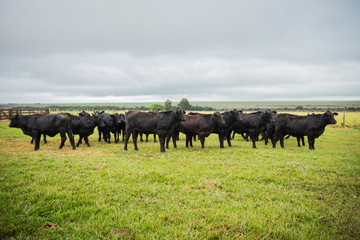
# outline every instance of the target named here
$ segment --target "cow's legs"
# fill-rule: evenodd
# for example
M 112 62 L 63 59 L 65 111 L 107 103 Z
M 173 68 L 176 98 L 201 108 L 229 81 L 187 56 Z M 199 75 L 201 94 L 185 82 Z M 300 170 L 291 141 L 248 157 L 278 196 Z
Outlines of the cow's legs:
M 220 148 L 224 148 L 224 142 L 223 144 L 224 140 L 224 137 L 220 134 L 218 134 L 218 136 L 220 144 Z
M 249 140 L 248 139 L 248 135 L 246 133 L 246 135 L 243 133 L 241 133 L 241 135 L 245 141 L 246 139 L 247 143 Z
M 47 135 L 43 134 L 43 140 L 44 144 L 47 144 L 46 136 Z
M 188 149 L 189 145 L 189 141 L 190 143 L 189 136 L 190 138 L 193 137 L 188 134 L 186 134 L 186 146 Z
M 301 147 L 300 142 L 300 137 L 296 137 L 297 139 L 298 147 Z
M 117 143 L 117 132 L 115 132 L 114 135 L 114 142 Z
M 302 146 L 305 146 L 304 136 L 301 137 L 302 142 Z
M 166 149 L 169 149 L 169 144 L 171 137 L 172 136 L 167 136 L 166 139 Z
M 111 140 L 111 135 L 110 131 L 107 131 L 106 134 L 106 143 L 107 141 L 110 145 L 111 141 L 110 138 Z
M 99 143 L 101 140 L 101 131 L 98 129 L 99 138 L 98 139 Z
M 74 136 L 71 129 L 71 126 L 69 130 L 68 128 L 67 134 L 70 140 L 71 145 L 73 149 L 76 149 L 75 145 Z M 65 135 L 65 139 L 66 141 L 66 137 Z
M 265 145 L 269 144 L 268 143 L 268 136 L 266 135 L 264 139 L 265 139 Z
M 133 138 L 134 148 L 137 152 L 139 150 L 137 144 L 138 131 L 134 130 L 136 131 L 133 131 L 132 136 Z
M 156 134 L 153 134 L 154 139 L 154 143 L 158 142 L 156 140 Z
M 89 141 L 88 140 L 88 136 L 85 136 L 84 139 L 87 146 L 90 147 Z
M 33 131 L 33 137 L 35 141 L 34 151 L 39 150 L 40 141 L 40 137 L 41 135 L 38 131 L 34 130 L 36 131 Z
M 315 138 L 310 136 L 308 136 L 309 150 L 315 150 L 314 146 L 315 140 Z
M 204 148 L 205 140 L 205 136 L 198 136 L 200 137 L 200 140 L 201 144 L 203 150 Z
M 125 136 L 126 134 L 125 139 L 124 150 L 128 151 L 126 150 L 128 150 L 127 147 L 128 143 L 131 133 L 130 131 L 126 131 L 126 132 Z
M 174 148 L 177 148 L 177 142 L 176 144 L 177 138 L 179 133 L 176 134 L 176 133 L 172 136 L 173 144 Z
M 273 146 L 274 143 L 274 136 L 270 136 L 270 139 Z
M 67 138 L 66 139 L 66 134 L 64 130 L 60 130 L 61 142 L 60 147 L 59 145 L 59 149 L 62 149 Z
M 193 140 L 191 136 L 189 140 L 190 146 L 191 147 L 193 147 Z M 196 135 L 197 137 L 196 133 L 194 137 L 196 139 Z M 196 142 L 196 140 L 194 141 Z
M 226 133 L 226 137 L 228 144 L 228 146 L 231 147 L 232 146 L 231 141 L 231 135 L 230 131 L 227 135 Z
M 272 142 L 273 144 L 273 148 L 276 148 L 276 144 L 278 140 L 282 138 L 283 140 L 284 136 L 279 135 L 281 134 L 276 134 L 276 132 L 273 136 Z
M 157 135 L 159 136 L 160 148 L 161 153 L 165 153 L 165 136 L 166 135 L 162 134 Z
M 83 137 L 81 134 L 79 137 L 78 143 L 76 145 L 78 148 L 79 146 L 82 142 Z
M 256 148 L 256 137 L 250 137 L 250 139 L 251 139 L 253 144 L 253 148 Z
M 280 142 L 281 148 L 284 148 L 284 137 L 282 137 L 281 139 L 280 137 Z

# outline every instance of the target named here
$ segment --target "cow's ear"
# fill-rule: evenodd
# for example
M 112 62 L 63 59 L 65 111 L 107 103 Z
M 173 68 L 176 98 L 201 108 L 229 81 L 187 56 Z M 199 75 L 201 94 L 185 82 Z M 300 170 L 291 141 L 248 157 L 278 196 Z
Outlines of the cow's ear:
M 336 112 L 332 113 L 336 116 L 339 114 Z
M 101 111 L 100 114 L 103 114 L 104 112 L 105 111 Z
M 186 114 L 185 110 L 184 112 L 183 110 L 183 114 Z
M 272 111 L 273 114 L 277 114 L 277 111 L 273 110 L 275 111 Z

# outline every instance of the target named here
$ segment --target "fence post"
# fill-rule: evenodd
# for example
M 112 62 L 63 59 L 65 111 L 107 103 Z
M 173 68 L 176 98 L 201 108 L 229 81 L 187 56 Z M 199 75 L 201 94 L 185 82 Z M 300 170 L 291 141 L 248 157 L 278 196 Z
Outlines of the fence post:
M 50 108 L 46 108 L 48 109 L 45 109 L 45 114 L 48 115 L 50 114 Z

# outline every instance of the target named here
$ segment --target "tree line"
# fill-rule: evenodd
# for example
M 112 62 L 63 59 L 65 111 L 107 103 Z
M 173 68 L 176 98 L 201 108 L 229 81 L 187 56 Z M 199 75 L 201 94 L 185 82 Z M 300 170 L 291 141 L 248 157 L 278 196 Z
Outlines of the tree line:
M 174 109 L 178 107 L 183 110 L 187 111 L 191 110 L 192 111 L 216 111 L 216 109 L 212 107 L 205 107 L 197 105 L 195 106 L 191 105 L 188 99 L 186 98 L 182 98 L 182 100 L 175 106 L 173 106 L 171 101 L 170 100 L 166 100 L 164 104 L 165 105 L 158 104 L 154 104 L 150 105 L 150 109 L 151 111 L 156 110 L 170 110 Z
M 69 106 L 65 105 L 60 105 L 42 106 L 42 107 L 51 109 L 51 111 L 79 111 L 83 110 L 92 112 L 97 110 L 100 111 L 121 111 L 134 110 L 149 111 L 160 110 L 158 111 L 167 110 L 171 110 L 179 107 L 183 110 L 188 111 L 227 111 L 232 109 L 224 107 L 222 108 L 216 108 L 207 106 L 191 105 L 187 98 L 182 98 L 180 102 L 174 106 L 170 100 L 166 100 L 163 104 L 155 103 L 148 106 L 125 106 L 103 105 L 73 105 Z M 360 111 L 360 107 L 314 107 L 310 106 L 282 107 L 277 106 L 275 110 L 280 111 L 292 111 L 315 112 L 322 112 L 328 110 L 342 112 L 340 111 L 353 112 Z M 260 111 L 264 110 L 264 107 L 253 107 L 239 106 L 238 110 L 249 111 Z M 12 106 L 11 109 L 39 109 L 39 106 Z M 1 105 L 0 107 L 8 107 L 9 105 L 5 106 Z

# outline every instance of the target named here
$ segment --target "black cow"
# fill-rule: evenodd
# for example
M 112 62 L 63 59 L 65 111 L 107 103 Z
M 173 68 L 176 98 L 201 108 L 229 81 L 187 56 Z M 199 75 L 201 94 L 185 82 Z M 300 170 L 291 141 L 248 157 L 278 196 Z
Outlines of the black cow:
M 258 139 L 259 134 L 263 131 L 264 128 L 266 128 L 266 124 L 271 122 L 272 121 L 273 121 L 272 117 L 273 113 L 269 110 L 265 110 L 267 111 L 260 111 L 248 114 L 243 114 L 245 113 L 240 114 L 240 119 L 242 120 L 233 122 L 232 126 L 232 130 L 237 133 L 245 133 L 249 136 L 252 141 L 253 145 L 253 148 L 257 148 L 255 143 Z
M 173 133 L 175 124 L 178 122 L 185 120 L 184 112 L 179 108 L 169 111 L 158 112 L 158 113 L 134 111 L 130 111 L 126 113 L 126 128 L 125 133 L 126 133 L 124 150 L 127 150 L 127 145 L 131 134 L 133 134 L 133 138 L 134 146 L 135 150 L 138 150 L 137 143 L 137 137 L 139 132 L 154 133 L 158 134 L 160 145 L 160 150 L 162 153 L 165 152 L 165 138 Z
M 231 137 L 232 125 L 234 121 L 239 121 L 241 120 L 239 112 L 235 109 L 231 111 L 223 112 L 222 114 L 224 121 L 224 125 L 216 125 L 213 131 L 213 133 L 217 133 L 219 136 L 220 148 L 224 148 L 224 140 L 226 137 L 228 144 L 228 146 L 231 147 Z
M 104 127 L 105 125 L 102 120 L 103 119 L 98 116 L 92 116 L 88 113 L 87 113 L 83 111 L 79 114 L 79 116 L 72 115 L 68 113 L 67 112 L 68 115 L 71 119 L 71 125 L 73 134 L 79 134 L 79 139 L 77 145 L 78 148 L 81 143 L 83 138 L 88 147 L 90 147 L 90 145 L 87 137 L 93 134 L 95 126 L 101 127 Z
M 272 144 L 273 142 L 273 136 L 275 132 L 275 123 L 277 115 L 277 113 L 276 111 L 272 111 L 273 115 L 272 116 L 272 120 L 271 122 L 266 124 L 265 127 L 264 129 L 263 127 L 261 134 L 264 137 L 260 140 L 265 140 L 265 145 L 267 145 L 270 138 Z
M 60 133 L 61 137 L 61 143 L 59 148 L 61 149 L 64 145 L 67 138 L 66 135 L 67 134 L 70 140 L 73 149 L 75 149 L 74 139 L 71 127 L 71 121 L 70 117 L 66 114 L 58 113 L 60 114 L 44 115 L 38 116 L 34 118 L 33 116 L 21 116 L 17 115 L 12 118 L 9 127 L 19 128 L 24 129 L 31 134 L 31 135 L 35 140 L 35 144 L 34 151 L 39 150 L 40 144 L 40 138 L 41 134 L 45 134 L 51 137 L 53 137 L 59 133 Z
M 225 122 L 222 116 L 218 111 L 212 114 L 206 114 L 186 115 L 186 121 L 178 123 L 175 127 L 175 130 L 172 137 L 174 146 L 176 149 L 176 142 L 177 132 L 183 132 L 186 136 L 186 147 L 191 146 L 192 148 L 192 138 L 194 135 L 198 135 L 201 143 L 202 149 L 204 149 L 205 137 L 207 137 L 213 132 L 216 127 L 221 127 L 225 125 Z M 169 135 L 167 142 L 171 139 Z
M 34 140 L 34 137 L 32 135 L 32 131 L 28 131 L 30 130 L 26 129 L 26 126 L 23 126 L 21 129 L 25 135 L 31 136 L 32 138 L 30 143 L 33 144 Z M 33 120 L 40 116 L 43 116 L 43 114 L 34 114 L 32 115 L 27 115 L 29 116 L 29 120 L 27 121 L 35 121 Z M 43 139 L 45 145 L 47 143 L 46 136 L 47 135 L 43 134 Z
M 241 133 L 240 134 L 244 140 L 248 142 L 249 138 L 249 136 L 244 132 L 239 132 L 237 133 Z M 235 137 L 235 135 L 237 132 L 233 131 L 232 132 L 232 137 L 230 138 L 234 139 Z M 239 110 L 239 113 L 241 114 L 244 112 L 241 110 Z
M 103 111 L 100 112 L 96 111 L 92 114 L 97 117 L 101 118 L 104 123 L 104 126 L 102 127 L 98 127 L 99 138 L 98 139 L 99 143 L 101 140 L 101 135 L 103 135 L 103 137 L 104 141 L 110 144 L 111 143 L 110 139 L 111 137 L 110 132 L 115 129 L 115 127 L 114 118 L 108 113 L 106 113 Z
M 112 123 L 113 123 L 110 127 L 110 131 L 114 134 L 115 142 L 116 143 L 120 142 L 119 141 L 119 136 L 123 131 L 123 140 L 124 138 L 125 120 L 125 116 L 124 114 L 120 114 L 117 113 L 109 115 L 111 116 L 113 120 Z
M 287 135 L 296 136 L 294 137 L 308 136 L 309 150 L 315 150 L 314 146 L 315 138 L 318 138 L 324 132 L 326 125 L 332 124 L 336 124 L 335 116 L 339 113 L 334 113 L 327 111 L 323 114 L 313 114 L 306 116 L 300 116 L 289 114 L 279 114 L 276 120 L 274 140 L 273 147 L 276 148 L 276 141 L 280 140 L 281 147 L 284 148 L 284 137 Z

